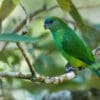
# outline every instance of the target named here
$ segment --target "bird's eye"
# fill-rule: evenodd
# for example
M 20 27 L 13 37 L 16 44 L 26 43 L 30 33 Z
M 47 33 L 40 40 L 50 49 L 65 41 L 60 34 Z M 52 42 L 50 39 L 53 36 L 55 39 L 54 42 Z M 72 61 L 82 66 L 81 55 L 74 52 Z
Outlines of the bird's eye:
M 49 24 L 52 24 L 53 22 L 53 20 L 51 20 L 50 19 Z

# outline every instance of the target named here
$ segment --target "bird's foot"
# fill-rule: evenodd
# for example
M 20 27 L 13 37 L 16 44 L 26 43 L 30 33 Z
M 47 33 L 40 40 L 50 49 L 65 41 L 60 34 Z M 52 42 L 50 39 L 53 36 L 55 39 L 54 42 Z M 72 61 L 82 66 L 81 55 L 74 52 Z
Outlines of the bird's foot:
M 76 73 L 75 67 L 74 69 L 69 63 L 65 66 L 65 70 L 66 76 L 68 79 L 72 79 L 75 78 L 77 74 Z
M 76 72 L 75 68 L 74 68 L 68 63 L 67 65 L 66 63 L 65 70 L 66 73 L 72 72 L 70 71 Z

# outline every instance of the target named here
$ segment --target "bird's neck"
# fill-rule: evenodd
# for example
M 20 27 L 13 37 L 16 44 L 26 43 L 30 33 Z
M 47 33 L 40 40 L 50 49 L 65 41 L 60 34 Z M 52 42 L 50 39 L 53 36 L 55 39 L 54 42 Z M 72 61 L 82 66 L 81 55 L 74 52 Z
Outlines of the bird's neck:
M 63 37 L 64 34 L 62 33 L 64 33 L 62 29 L 58 29 L 60 30 L 56 30 L 52 32 L 54 38 L 58 40 L 60 43 L 62 41 Z
M 62 45 L 61 46 L 62 36 L 58 31 L 53 31 L 52 34 L 56 45 L 59 50 L 60 50 Z

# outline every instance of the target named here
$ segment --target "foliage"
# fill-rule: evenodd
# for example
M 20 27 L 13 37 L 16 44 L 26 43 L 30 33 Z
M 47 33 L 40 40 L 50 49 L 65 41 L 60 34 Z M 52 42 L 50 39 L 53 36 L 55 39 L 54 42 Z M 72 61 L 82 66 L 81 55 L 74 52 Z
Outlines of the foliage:
M 33 67 L 35 67 L 36 71 L 42 75 L 46 75 L 50 76 L 59 75 L 64 73 L 64 66 L 65 66 L 67 62 L 61 55 L 56 48 L 51 35 L 49 31 L 45 31 L 43 26 L 44 18 L 47 16 L 57 16 L 63 19 L 73 28 L 73 24 L 76 28 L 77 33 L 84 38 L 90 47 L 90 48 L 94 49 L 98 46 L 100 45 L 100 18 L 96 16 L 98 13 L 100 9 L 100 7 L 97 8 L 95 7 L 88 8 L 89 5 L 95 5 L 99 3 L 100 4 L 99 0 L 95 2 L 94 1 L 96 0 L 83 1 L 85 0 L 62 0 L 56 0 L 58 1 L 52 0 L 1 0 L 0 3 L 0 46 L 1 50 L 4 45 L 4 43 L 9 41 L 10 42 L 3 51 L 0 51 L 0 72 L 5 71 L 17 71 L 25 73 L 30 73 L 30 72 L 26 63 L 20 51 L 17 47 L 15 42 L 23 42 L 30 56 L 32 63 Z M 36 100 L 40 100 L 41 96 L 43 96 L 42 91 L 45 95 L 45 92 L 49 91 L 51 92 L 65 90 L 65 89 L 74 90 L 89 89 L 87 88 L 95 87 L 100 88 L 99 82 L 100 84 L 100 82 L 96 75 L 95 75 L 86 69 L 85 70 L 78 72 L 77 78 L 74 79 L 70 81 L 57 85 L 48 85 L 40 83 L 32 83 L 32 82 L 20 79 L 16 79 L 8 78 L 0 79 L 1 88 L 2 88 L 1 94 L 5 99 L 9 99 L 9 100 L 17 98 L 16 100 L 19 99 L 18 96 L 22 100 L 27 100 L 30 98 L 35 98 Z M 24 21 L 24 23 L 25 24 L 21 23 L 27 16 L 31 16 L 30 21 L 27 26 Z M 18 35 L 21 34 L 24 28 L 26 28 L 27 32 L 26 35 Z M 100 57 L 96 57 L 97 62 L 100 62 Z M 54 6 L 59 5 L 53 8 L 54 9 L 48 10 L 48 9 Z M 87 12 L 93 12 L 89 15 L 86 15 Z M 12 30 L 17 29 L 15 28 L 19 29 L 15 32 L 12 32 Z M 98 63 L 94 65 L 92 66 L 99 66 L 100 64 Z M 19 25 L 24 26 L 24 27 L 18 28 Z M 24 11 L 21 5 L 26 9 Z M 24 92 L 26 96 L 25 98 L 24 96 Z
M 20 42 L 33 43 L 37 41 L 37 40 L 38 39 L 34 38 L 31 37 L 18 35 L 14 33 L 4 33 L 0 35 L 0 41 L 4 41 L 13 42 Z

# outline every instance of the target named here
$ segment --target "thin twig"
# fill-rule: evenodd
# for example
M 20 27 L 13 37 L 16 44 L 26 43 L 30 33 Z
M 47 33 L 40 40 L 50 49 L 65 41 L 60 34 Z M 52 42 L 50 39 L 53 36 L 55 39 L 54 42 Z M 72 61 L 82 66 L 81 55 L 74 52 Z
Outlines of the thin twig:
M 9 42 L 5 42 L 1 50 L 0 51 L 4 51 L 7 46 Z
M 33 75 L 35 76 L 35 70 L 32 65 L 27 55 L 27 54 L 23 48 L 20 43 L 17 43 L 18 48 L 19 48 L 23 55 L 27 63 L 32 74 Z M 26 26 L 27 18 L 23 20 L 13 31 L 13 33 L 18 32 L 25 24 Z M 30 21 L 33 19 L 31 18 L 38 14 L 44 11 L 45 10 L 44 7 L 42 9 L 38 10 L 32 14 L 31 14 L 29 22 Z M 9 42 L 6 42 L 3 47 L 2 50 L 4 50 L 6 46 L 7 46 Z M 51 10 L 57 7 L 58 6 L 54 6 L 49 9 L 47 10 Z M 26 14 L 27 14 L 26 10 L 23 8 Z M 22 6 L 22 5 L 21 4 L 21 6 Z
M 33 17 L 45 11 L 45 10 L 48 11 L 52 10 L 59 7 L 60 6 L 56 5 L 50 8 L 46 9 L 43 7 L 43 8 L 36 11 L 31 14 L 31 18 L 30 19 L 32 19 L 32 17 Z M 25 19 L 12 31 L 13 33 L 16 32 L 20 31 L 25 24 L 27 19 Z M 78 9 L 85 9 L 89 8 L 100 7 L 100 4 L 96 5 L 92 5 L 88 6 L 90 5 L 86 6 L 80 6 L 76 8 Z M 4 45 L 4 47 L 2 48 L 2 52 L 8 44 L 10 42 L 6 42 Z
M 35 74 L 36 72 L 33 66 L 32 65 L 27 53 L 21 44 L 22 43 L 17 42 L 16 44 L 19 49 L 24 57 L 26 61 L 26 63 L 27 63 L 31 73 L 32 73 L 32 76 L 33 74 L 35 78 Z M 20 2 L 20 4 L 23 9 L 25 13 L 26 17 L 25 27 L 23 28 L 22 35 L 26 34 L 28 29 L 29 25 L 30 18 L 27 16 L 29 16 L 26 10 L 22 4 Z
M 46 10 L 47 11 L 53 10 L 54 9 L 58 7 L 57 5 L 56 5 L 52 7 L 47 9 L 44 9 L 44 6 L 43 8 L 36 11 L 32 13 L 30 17 L 30 21 L 32 21 L 32 18 L 37 15 L 45 11 Z M 15 29 L 12 30 L 12 33 L 15 33 L 21 30 L 26 23 L 27 19 L 28 18 L 25 19 L 20 23 L 19 24 L 16 28 L 15 26 Z M 2 51 L 5 49 L 9 42 L 5 42 L 4 46 L 2 47 Z
M 26 16 L 28 14 L 25 8 L 21 2 L 20 1 L 20 5 L 25 13 Z
M 44 6 L 43 8 L 38 10 L 34 12 L 30 15 L 30 21 L 32 21 L 32 18 L 37 15 L 45 11 L 46 10 L 47 11 L 53 10 L 54 9 L 58 7 L 57 5 L 56 5 L 52 7 L 47 9 L 44 9 Z M 19 29 L 23 29 L 22 28 L 25 24 L 27 20 L 27 18 L 23 20 L 13 31 L 13 32 L 17 32 L 21 30 Z
M 51 7 L 47 9 L 46 7 L 46 10 L 44 6 L 43 8 L 38 10 L 31 14 L 31 18 L 45 11 L 50 11 L 54 9 L 59 7 L 60 6 L 56 5 L 52 7 Z
M 35 76 L 35 72 L 36 72 L 30 61 L 30 60 L 26 52 L 25 51 L 25 50 L 20 43 L 16 43 L 18 47 L 23 55 L 29 67 L 30 71 L 32 74 L 33 75 Z
M 97 5 L 93 5 L 81 6 L 77 7 L 77 9 L 82 9 L 95 8 L 100 7 L 100 4 L 95 4 Z
M 32 75 L 30 74 L 26 74 L 28 75 L 23 74 L 20 72 L 0 72 L 0 77 L 7 77 L 5 78 L 9 77 L 14 78 L 27 79 L 31 79 L 32 77 Z

